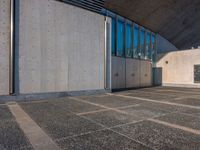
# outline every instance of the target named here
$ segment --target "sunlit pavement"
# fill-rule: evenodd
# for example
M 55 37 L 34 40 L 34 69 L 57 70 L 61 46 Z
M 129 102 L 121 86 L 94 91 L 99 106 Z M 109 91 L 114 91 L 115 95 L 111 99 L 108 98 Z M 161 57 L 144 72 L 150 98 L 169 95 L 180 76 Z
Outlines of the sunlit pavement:
M 200 89 L 177 88 L 167 87 L 154 87 L 113 93 L 89 96 L 70 97 L 37 101 L 22 102 L 0 105 L 0 149 L 20 149 L 24 150 L 35 149 L 47 149 L 98 150 L 120 150 L 124 149 L 128 150 L 139 149 L 161 149 L 200 150 Z

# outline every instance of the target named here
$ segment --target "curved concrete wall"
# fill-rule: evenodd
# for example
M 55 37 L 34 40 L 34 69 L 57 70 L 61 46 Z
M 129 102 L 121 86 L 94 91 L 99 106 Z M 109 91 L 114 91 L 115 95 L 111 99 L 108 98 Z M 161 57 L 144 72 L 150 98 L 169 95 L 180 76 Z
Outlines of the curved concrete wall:
M 198 83 L 194 83 L 194 65 L 200 65 L 200 49 L 196 49 L 192 50 L 187 50 L 179 51 L 164 53 L 158 55 L 157 66 L 158 68 L 162 68 L 162 83 L 163 85 L 178 86 L 185 86 L 196 87 L 200 87 L 200 84 Z
M 9 51 L 10 33 L 10 1 L 8 0 L 0 0 L 0 95 L 8 95 L 9 93 Z
M 104 17 L 86 10 L 62 3 L 51 0 L 20 0 L 20 15 L 19 46 L 19 77 L 20 93 L 38 93 L 72 91 L 104 89 L 104 38 L 105 34 L 104 23 Z

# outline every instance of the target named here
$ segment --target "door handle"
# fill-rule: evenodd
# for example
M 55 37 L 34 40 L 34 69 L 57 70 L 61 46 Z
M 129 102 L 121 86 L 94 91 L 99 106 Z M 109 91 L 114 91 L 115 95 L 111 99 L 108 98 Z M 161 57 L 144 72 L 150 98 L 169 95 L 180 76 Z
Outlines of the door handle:
M 135 75 L 136 74 L 132 73 L 131 76 L 134 77 Z

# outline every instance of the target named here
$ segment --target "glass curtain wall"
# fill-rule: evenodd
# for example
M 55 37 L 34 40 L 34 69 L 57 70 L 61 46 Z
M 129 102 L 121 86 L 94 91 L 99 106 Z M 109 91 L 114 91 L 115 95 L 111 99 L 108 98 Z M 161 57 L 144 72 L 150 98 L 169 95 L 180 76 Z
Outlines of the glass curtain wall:
M 125 26 L 124 28 L 125 25 L 123 21 L 119 20 L 117 22 L 117 56 L 119 56 L 123 57 L 125 53 L 125 49 L 124 51 L 125 46 L 125 42 L 124 38 L 125 32 L 124 33 Z
M 145 31 L 146 30 L 142 29 L 140 31 L 140 56 L 143 60 L 145 57 Z
M 138 54 L 140 53 L 139 44 L 139 27 L 138 26 L 134 26 L 134 30 L 133 35 L 134 39 L 133 40 L 133 56 L 134 58 L 138 58 Z
M 154 62 L 156 61 L 156 38 L 155 34 L 152 34 L 151 38 L 152 46 L 151 51 L 152 49 L 152 56 L 151 56 Z
M 112 24 L 111 37 L 111 45 L 112 51 L 112 55 L 116 55 L 116 19 L 114 18 L 112 18 Z
M 152 57 L 151 54 L 152 56 L 151 51 L 151 33 L 149 32 L 147 32 L 146 37 L 146 58 L 151 59 L 152 59 Z
M 111 38 L 112 44 L 112 55 L 114 56 L 132 58 L 143 59 L 147 59 L 151 60 L 153 59 L 155 54 L 156 54 L 156 35 L 148 30 L 132 22 L 121 17 L 113 17 L 112 15 L 112 28 L 111 32 L 112 32 Z
M 132 24 L 127 23 L 126 26 L 126 57 L 130 57 L 128 58 L 132 57 L 133 53 L 132 44 Z

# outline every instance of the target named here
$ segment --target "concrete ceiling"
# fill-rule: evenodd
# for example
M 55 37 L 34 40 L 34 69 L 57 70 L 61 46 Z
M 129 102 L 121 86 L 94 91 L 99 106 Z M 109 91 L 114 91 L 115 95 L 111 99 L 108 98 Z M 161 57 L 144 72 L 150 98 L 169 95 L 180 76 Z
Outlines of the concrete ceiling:
M 177 48 L 182 49 L 186 49 L 188 48 L 200 46 L 200 0 L 105 0 L 105 7 L 109 10 L 128 18 L 134 21 L 139 24 L 144 26 L 161 35 L 174 44 Z

